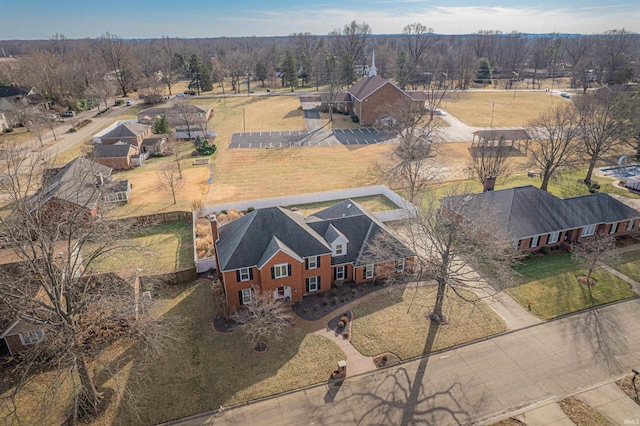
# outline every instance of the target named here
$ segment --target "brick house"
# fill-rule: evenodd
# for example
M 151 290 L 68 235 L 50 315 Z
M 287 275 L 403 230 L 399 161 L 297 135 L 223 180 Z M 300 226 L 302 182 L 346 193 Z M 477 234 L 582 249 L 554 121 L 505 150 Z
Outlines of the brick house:
M 166 117 L 165 118 L 169 126 L 174 127 L 184 125 L 185 121 L 189 121 L 195 127 L 200 123 L 207 123 L 213 114 L 212 108 L 184 104 L 179 106 L 175 105 L 171 107 L 156 107 L 150 108 L 140 111 L 137 115 L 138 121 L 143 124 L 154 125 L 156 118 Z
M 215 242 L 218 277 L 223 284 L 227 302 L 231 308 L 252 302 L 252 287 L 271 293 L 275 299 L 283 299 L 295 302 L 309 294 L 328 291 L 333 283 L 355 282 L 359 283 L 403 273 L 412 269 L 414 256 L 410 249 L 397 239 L 385 225 L 363 208 L 351 200 L 347 200 L 305 218 L 299 213 L 279 207 L 258 209 L 219 228 L 214 215 L 211 220 L 213 236 Z M 369 249 L 374 238 L 385 238 L 385 247 L 389 247 L 388 260 L 378 258 L 374 261 Z
M 152 127 L 144 124 L 126 122 L 120 125 L 114 129 L 100 137 L 101 143 L 103 145 L 111 145 L 122 141 L 126 141 L 132 144 L 139 150 L 142 145 L 143 140 L 152 136 Z
M 604 233 L 616 236 L 623 236 L 638 231 L 639 212 L 607 194 L 598 193 L 564 199 L 560 198 L 533 186 L 524 186 L 463 196 L 465 202 L 478 204 L 474 211 L 481 211 L 492 216 L 513 239 L 514 246 L 524 251 L 537 251 L 545 247 L 552 247 L 570 244 L 598 233 Z
M 137 157 L 139 153 L 137 148 L 127 141 L 121 141 L 111 145 L 95 145 L 93 149 L 92 160 L 98 163 L 116 170 L 124 170 L 133 168 L 135 165 L 139 164 L 139 159 L 136 164 L 132 161 L 132 157 Z

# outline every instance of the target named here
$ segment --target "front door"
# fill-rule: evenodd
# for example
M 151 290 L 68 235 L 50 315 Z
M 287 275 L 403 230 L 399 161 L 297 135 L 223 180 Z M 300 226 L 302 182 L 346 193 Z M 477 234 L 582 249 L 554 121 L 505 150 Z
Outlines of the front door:
M 275 290 L 274 291 L 274 299 L 282 299 L 289 298 L 290 300 L 291 294 L 291 287 L 287 286 L 282 286 L 284 287 L 279 287 Z

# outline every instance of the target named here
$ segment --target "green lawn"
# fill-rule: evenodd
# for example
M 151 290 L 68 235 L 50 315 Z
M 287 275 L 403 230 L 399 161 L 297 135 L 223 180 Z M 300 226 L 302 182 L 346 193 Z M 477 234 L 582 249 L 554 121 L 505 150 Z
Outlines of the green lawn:
M 636 281 L 640 281 L 640 251 L 634 251 L 621 254 L 616 261 L 612 266 L 617 270 L 632 279 Z
M 571 253 L 554 253 L 540 257 L 533 257 L 525 260 L 514 268 L 523 278 L 523 282 L 528 282 L 551 277 L 560 273 L 564 273 L 573 272 L 579 270 L 581 266 L 572 257 Z
M 153 275 L 167 273 L 188 267 L 193 265 L 193 235 L 191 222 L 168 222 L 156 225 L 146 229 L 142 232 L 133 235 L 128 239 L 122 241 L 124 248 L 116 254 L 111 254 L 92 264 L 93 268 L 100 272 L 122 271 L 126 269 L 141 268 L 143 275 Z
M 186 319 L 184 326 L 184 341 L 173 346 L 161 361 L 150 366 L 145 372 L 146 381 L 129 383 L 135 392 L 141 392 L 145 402 L 141 409 L 142 424 L 154 424 L 227 406 L 325 381 L 340 359 L 344 359 L 344 353 L 332 342 L 327 339 L 313 335 L 306 335 L 300 328 L 293 328 L 286 333 L 283 340 L 270 345 L 267 352 L 256 353 L 240 332 L 221 334 L 214 331 L 211 325 L 215 312 L 209 284 L 201 280 L 194 285 L 188 286 L 178 295 L 166 300 L 168 312 L 164 315 L 169 321 L 180 318 Z M 120 410 L 113 421 L 116 425 L 139 424 L 129 411 Z
M 419 356 L 425 352 L 425 341 L 431 324 L 426 316 L 433 308 L 436 291 L 434 286 L 422 287 L 396 288 L 390 293 L 384 291 L 376 297 L 359 305 L 353 309 L 355 319 L 352 325 L 352 343 L 363 355 L 374 356 L 390 351 L 403 359 Z M 483 302 L 467 303 L 450 291 L 444 305 L 444 313 L 449 317 L 449 324 L 440 326 L 437 332 L 434 344 L 430 351 L 439 350 L 505 331 L 506 327 L 503 321 Z M 470 298 L 475 297 L 462 289 L 461 293 Z
M 350 198 L 371 212 L 378 212 L 398 209 L 399 208 L 395 203 L 385 196 L 381 194 L 378 195 Z M 287 208 L 296 208 L 302 211 L 302 213 L 306 216 L 344 201 L 342 198 L 337 200 L 333 200 L 290 206 Z
M 507 290 L 514 299 L 525 308 L 531 300 L 533 313 L 542 319 L 548 319 L 585 309 L 590 307 L 604 304 L 636 296 L 628 283 L 603 269 L 597 268 L 591 276 L 597 281 L 596 285 L 591 287 L 591 298 L 589 294 L 589 288 L 577 281 L 576 277 L 586 275 L 587 271 L 571 265 L 563 268 L 562 262 L 557 263 L 558 270 L 551 270 L 553 262 L 549 261 L 548 267 L 550 271 L 544 271 L 543 264 L 538 268 L 529 267 L 530 276 L 539 276 L 543 277 Z

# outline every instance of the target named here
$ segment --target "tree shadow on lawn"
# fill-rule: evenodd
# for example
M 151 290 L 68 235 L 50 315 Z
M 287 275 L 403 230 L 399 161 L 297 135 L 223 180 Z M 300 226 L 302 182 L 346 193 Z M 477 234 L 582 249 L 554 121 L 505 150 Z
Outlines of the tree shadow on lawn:
M 201 280 L 185 298 L 163 315 L 167 321 L 185 320 L 180 329 L 183 335 L 169 346 L 160 359 L 146 363 L 139 373 L 128 378 L 127 384 L 133 395 L 139 395 L 139 419 L 132 408 L 121 401 L 112 424 L 153 424 L 212 410 L 225 406 L 262 397 L 326 380 L 340 355 L 334 354 L 317 355 L 314 359 L 305 358 L 313 351 L 301 343 L 308 337 L 300 328 L 292 328 L 280 342 L 270 343 L 268 351 L 257 353 L 251 347 L 251 343 L 240 333 L 219 334 L 214 331 L 212 322 L 216 312 L 208 284 Z M 131 348 L 111 363 L 116 369 L 131 362 L 140 362 L 139 348 Z M 302 365 L 296 365 L 289 369 L 284 366 L 297 356 L 315 365 L 317 377 L 300 370 Z M 320 375 L 326 365 L 326 375 Z
M 367 382 L 367 390 L 359 391 L 357 383 L 351 384 L 353 396 L 359 400 L 358 405 L 365 405 L 369 408 L 364 416 L 357 412 L 352 420 L 358 424 L 399 424 L 403 425 L 422 424 L 465 424 L 471 420 L 480 407 L 486 405 L 488 398 L 482 391 L 477 398 L 466 394 L 467 390 L 473 388 L 453 378 L 438 390 L 438 384 L 428 382 L 429 354 L 433 348 L 437 333 L 440 325 L 431 322 L 424 346 L 423 351 L 415 372 L 413 363 L 389 370 L 384 376 L 384 380 Z M 330 395 L 338 411 L 342 411 L 341 405 L 352 406 L 352 399 L 342 399 L 335 401 L 337 390 Z

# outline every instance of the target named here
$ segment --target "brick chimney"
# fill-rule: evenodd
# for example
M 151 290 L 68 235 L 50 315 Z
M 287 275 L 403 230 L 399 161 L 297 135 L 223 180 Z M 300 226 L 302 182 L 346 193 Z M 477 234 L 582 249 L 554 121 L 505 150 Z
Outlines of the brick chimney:
M 215 214 L 210 214 L 212 215 L 209 215 L 210 224 L 214 243 L 218 241 L 219 239 L 218 228 L 218 224 L 217 219 Z
M 485 178 L 484 183 L 483 192 L 492 191 L 493 191 L 495 186 L 496 178 L 495 176 L 490 176 Z

